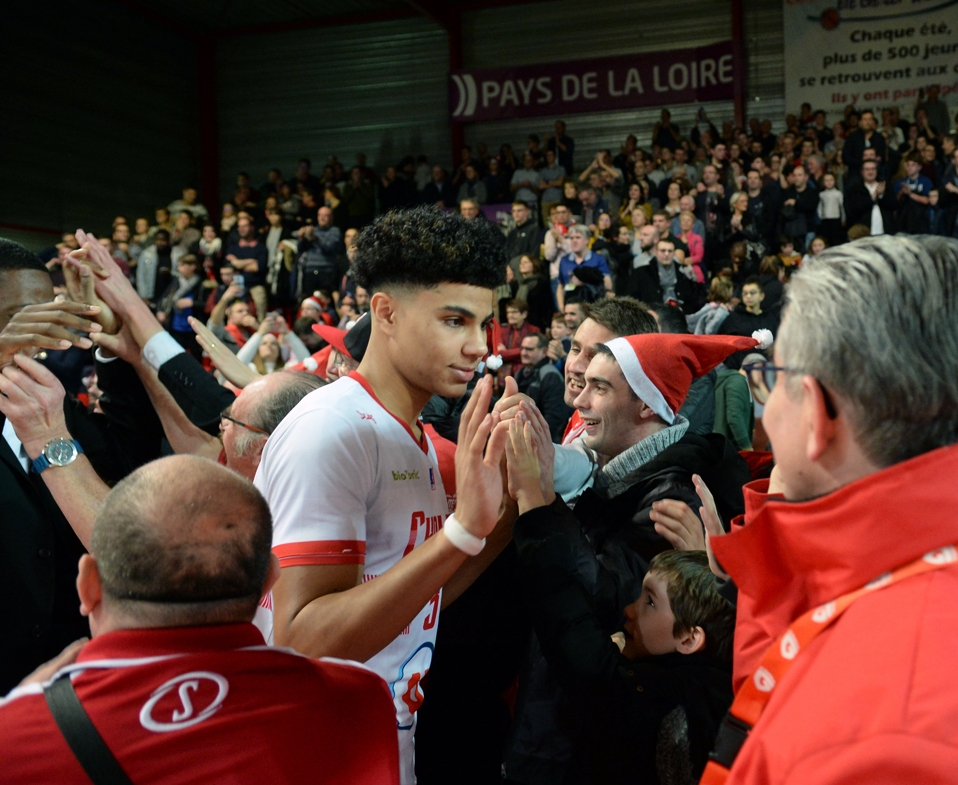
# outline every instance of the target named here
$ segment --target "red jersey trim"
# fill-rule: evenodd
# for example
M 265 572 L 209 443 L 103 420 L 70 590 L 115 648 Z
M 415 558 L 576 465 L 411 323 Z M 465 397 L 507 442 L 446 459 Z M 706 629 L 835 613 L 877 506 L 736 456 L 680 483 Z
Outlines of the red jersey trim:
M 329 540 L 292 543 L 275 546 L 272 550 L 279 560 L 281 567 L 345 564 L 365 564 L 366 543 L 362 541 L 351 540 Z
M 356 371 L 351 371 L 348 376 L 358 382 L 381 408 L 393 417 L 407 432 L 421 450 L 428 455 L 428 441 L 421 421 L 417 421 L 421 434 L 421 438 L 417 439 L 414 433 L 409 425 L 385 407 L 378 398 L 366 379 Z

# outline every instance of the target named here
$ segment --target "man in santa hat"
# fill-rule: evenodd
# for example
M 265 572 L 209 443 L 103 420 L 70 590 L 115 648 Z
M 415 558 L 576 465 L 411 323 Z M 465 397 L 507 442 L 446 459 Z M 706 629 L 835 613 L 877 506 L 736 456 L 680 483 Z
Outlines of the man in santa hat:
M 657 530 L 651 515 L 653 503 L 664 499 L 681 500 L 698 509 L 693 474 L 705 477 L 724 515 L 730 516 L 744 509 L 741 487 L 750 480 L 748 467 L 724 437 L 716 434 L 701 436 L 688 432 L 689 421 L 677 414 L 694 379 L 710 371 L 734 351 L 770 346 L 771 334 L 766 331 L 756 337 L 710 336 L 652 333 L 610 338 L 598 344 L 584 375 L 584 386 L 572 402 L 582 421 L 584 446 L 604 457 L 592 486 L 578 497 L 573 510 L 581 529 L 568 533 L 584 585 L 592 594 L 596 613 L 611 635 L 618 627 L 623 609 L 639 595 L 649 559 L 672 546 Z M 521 683 L 512 740 L 505 761 L 506 779 L 530 783 L 561 781 L 574 752 L 576 732 L 562 716 L 562 693 L 534 642 L 527 681 Z M 536 410 L 527 403 L 521 404 L 527 416 L 538 423 L 540 456 L 548 466 L 554 448 Z M 543 747 L 544 733 L 551 741 Z M 563 506 L 561 496 L 552 503 Z

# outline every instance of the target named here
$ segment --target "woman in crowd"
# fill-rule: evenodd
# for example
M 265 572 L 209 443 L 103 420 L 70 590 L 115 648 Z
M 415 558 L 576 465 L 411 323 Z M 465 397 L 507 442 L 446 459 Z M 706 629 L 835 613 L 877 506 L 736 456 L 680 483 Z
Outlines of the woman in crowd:
M 676 181 L 673 181 L 668 184 L 666 194 L 667 201 L 662 209 L 668 213 L 670 219 L 674 218 L 680 211 L 680 200 L 683 193 L 680 183 Z
M 512 295 L 511 299 L 524 300 L 528 305 L 528 321 L 544 332 L 549 327 L 553 309 L 553 299 L 549 284 L 544 275 L 542 266 L 539 260 L 529 255 L 523 255 L 519 262 L 519 274 L 510 284 Z
M 704 258 L 704 238 L 694 232 L 695 215 L 689 211 L 684 211 L 679 214 L 679 224 L 681 228 L 678 238 L 688 246 L 689 252 L 687 258 L 691 263 L 695 272 L 696 280 L 700 283 L 705 283 Z

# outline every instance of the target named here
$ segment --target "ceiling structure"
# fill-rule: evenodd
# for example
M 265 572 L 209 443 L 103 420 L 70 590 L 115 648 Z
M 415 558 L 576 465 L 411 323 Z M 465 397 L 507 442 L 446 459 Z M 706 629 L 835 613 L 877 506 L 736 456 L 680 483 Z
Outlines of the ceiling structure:
M 113 0 L 118 4 L 152 19 L 175 31 L 190 37 L 207 36 L 220 37 L 271 32 L 312 27 L 380 21 L 423 15 L 446 27 L 452 14 L 466 10 L 522 4 L 542 0 L 204 0 Z

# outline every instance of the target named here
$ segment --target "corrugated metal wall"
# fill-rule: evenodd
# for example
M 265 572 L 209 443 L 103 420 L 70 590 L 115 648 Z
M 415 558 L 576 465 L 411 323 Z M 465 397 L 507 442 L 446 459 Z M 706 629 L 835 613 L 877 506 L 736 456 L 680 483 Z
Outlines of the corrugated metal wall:
M 31 225 L 60 231 L 82 227 L 102 232 L 116 214 L 152 216 L 153 208 L 179 198 L 183 184 L 198 177 L 195 60 L 191 42 L 113 3 L 78 0 L 51 6 L 45 3 L 8 3 L 3 12 L 5 36 L 1 54 L 4 75 L 0 111 L 0 223 Z
M 731 39 L 731 6 L 729 0 L 669 0 L 666 11 L 661 1 L 607 0 L 600 7 L 574 0 L 548 2 L 468 12 L 464 18 L 465 66 L 472 68 L 498 67 L 700 46 Z M 551 134 L 555 119 L 564 119 L 576 144 L 576 167 L 584 167 L 598 149 L 609 148 L 615 153 L 629 133 L 636 133 L 641 145 L 648 145 L 661 108 L 470 124 L 465 127 L 468 144 L 484 143 L 494 150 L 507 141 L 518 151 L 525 149 L 527 134 L 536 133 L 542 138 Z M 757 53 L 757 62 L 747 67 L 748 112 L 759 107 L 758 114 L 782 125 L 783 62 L 780 3 L 775 0 L 744 0 L 746 59 Z M 708 115 L 720 129 L 723 121 L 734 119 L 734 105 L 729 101 L 704 104 Z M 685 134 L 691 128 L 698 105 L 670 106 L 673 121 Z
M 450 160 L 447 92 L 448 52 L 446 35 L 438 25 L 420 18 L 225 39 L 220 43 L 217 58 L 222 196 L 226 199 L 232 193 L 236 171 L 248 170 L 256 184 L 265 180 L 269 168 L 279 167 L 288 178 L 293 174 L 297 160 L 304 155 L 312 159 L 314 173 L 320 173 L 327 157 L 334 154 L 348 167 L 359 151 L 367 154 L 369 164 L 378 169 L 408 154 L 426 153 L 433 160 Z
M 746 58 L 746 116 L 771 119 L 775 131 L 784 131 L 786 110 L 784 96 L 784 44 L 782 3 L 778 0 L 743 0 L 744 31 Z

